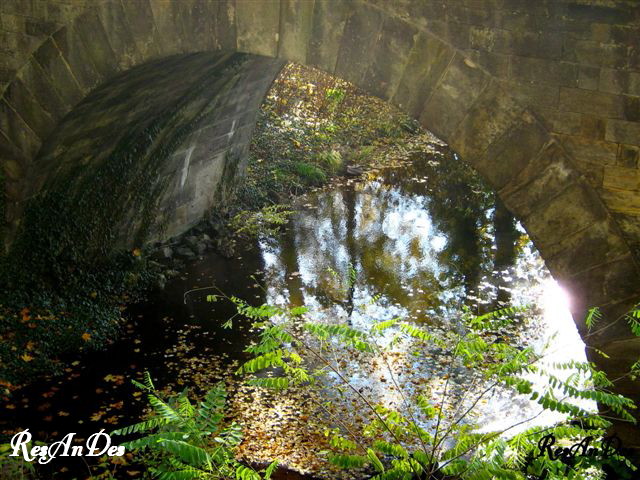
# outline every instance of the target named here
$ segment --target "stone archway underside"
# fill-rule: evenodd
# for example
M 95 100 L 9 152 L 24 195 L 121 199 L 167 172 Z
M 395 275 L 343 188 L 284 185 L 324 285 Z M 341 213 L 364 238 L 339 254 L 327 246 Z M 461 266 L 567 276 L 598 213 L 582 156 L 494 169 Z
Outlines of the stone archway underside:
M 527 229 L 554 276 L 571 292 L 575 320 L 583 332 L 582 317 L 589 306 L 601 305 L 611 326 L 588 342 L 610 354 L 610 360 L 596 360 L 610 374 L 617 377 L 640 355 L 640 343 L 633 339 L 624 321 L 614 320 L 640 298 L 640 178 L 637 171 L 640 146 L 640 9 L 633 0 L 573 0 L 529 2 L 520 0 L 399 0 L 359 0 L 339 2 L 328 0 L 111 0 L 66 2 L 53 0 L 38 2 L 4 1 L 0 7 L 0 27 L 6 49 L 0 57 L 0 150 L 5 182 L 5 221 L 8 231 L 18 229 L 24 204 L 68 166 L 90 165 L 100 159 L 86 154 L 99 146 L 90 139 L 117 138 L 133 130 L 143 131 L 149 118 L 176 112 L 154 144 L 170 137 L 164 149 L 170 160 L 152 181 L 163 178 L 172 185 L 162 202 L 179 221 L 168 229 L 175 234 L 216 202 L 216 196 L 201 193 L 225 186 L 242 160 L 261 98 L 284 59 L 324 69 L 400 107 L 442 138 L 485 177 Z M 638 429 L 619 425 L 618 434 L 639 443 Z M 626 381 L 616 388 L 640 400 L 637 385 Z M 148 95 L 147 100 L 125 97 L 134 84 Z M 204 84 L 200 94 L 184 97 L 200 79 Z M 217 78 L 207 85 L 204 74 Z

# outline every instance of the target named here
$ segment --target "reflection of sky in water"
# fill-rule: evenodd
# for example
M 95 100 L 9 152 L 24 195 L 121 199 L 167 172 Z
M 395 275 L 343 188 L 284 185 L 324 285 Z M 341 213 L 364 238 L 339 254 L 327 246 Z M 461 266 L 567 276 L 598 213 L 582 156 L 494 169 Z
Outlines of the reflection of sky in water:
M 538 351 L 543 351 L 544 344 L 552 340 L 543 359 L 538 365 L 560 378 L 567 379 L 574 371 L 554 368 L 551 364 L 572 361 L 586 361 L 584 346 L 569 310 L 569 298 L 559 285 L 548 276 L 535 286 L 537 303 L 542 308 L 542 314 L 537 317 L 541 323 L 540 334 L 532 339 Z M 507 428 L 521 418 L 531 417 L 540 411 L 539 405 L 524 396 L 515 402 L 519 410 L 514 412 L 514 398 L 495 392 L 491 399 L 491 408 L 482 410 L 484 431 L 493 431 Z M 532 421 L 513 429 L 509 433 L 517 433 L 535 425 L 548 425 L 562 420 L 565 416 L 559 412 L 546 411 Z M 548 383 L 546 377 L 530 374 L 527 378 L 541 389 Z M 590 400 L 576 401 L 571 401 L 588 410 L 593 411 L 597 409 L 596 403 Z M 558 399 L 562 399 L 562 392 L 556 391 Z
M 394 176 L 351 185 L 309 196 L 302 210 L 293 217 L 287 232 L 275 243 L 263 244 L 262 249 L 266 270 L 267 302 L 281 304 L 304 304 L 310 308 L 310 318 L 316 321 L 349 321 L 353 327 L 368 330 L 373 322 L 400 317 L 436 327 L 448 325 L 460 312 L 464 303 L 474 311 L 490 311 L 497 307 L 496 299 L 501 288 L 511 305 L 534 305 L 539 313 L 535 321 L 520 332 L 521 339 L 540 348 L 555 330 L 560 332 L 552 345 L 552 361 L 585 360 L 584 348 L 569 312 L 567 300 L 530 243 L 522 247 L 511 264 L 498 271 L 494 271 L 494 257 L 498 248 L 492 223 L 493 207 L 488 207 L 471 223 L 478 232 L 475 258 L 462 255 L 464 248 L 451 252 L 454 244 L 464 245 L 465 238 L 455 238 L 461 224 L 449 221 L 459 210 L 443 207 L 430 186 L 444 180 L 415 176 L 415 172 L 406 171 Z M 536 404 L 496 391 L 480 409 L 485 430 L 492 430 L 509 425 L 539 410 Z M 344 373 L 354 385 L 366 385 L 378 402 L 398 402 L 384 361 L 377 361 L 365 373 L 356 368 Z M 398 360 L 430 380 L 436 380 L 441 366 L 437 359 L 431 364 L 417 364 L 402 351 Z M 347 282 L 349 264 L 357 271 L 357 281 L 352 289 Z M 562 417 L 552 414 L 536 418 L 536 424 L 547 424 Z M 372 303 L 372 296 L 382 294 L 378 301 Z M 460 378 L 459 385 L 464 386 L 465 378 Z M 389 340 L 381 337 L 380 342 L 384 344 Z M 434 389 L 442 388 L 435 382 Z

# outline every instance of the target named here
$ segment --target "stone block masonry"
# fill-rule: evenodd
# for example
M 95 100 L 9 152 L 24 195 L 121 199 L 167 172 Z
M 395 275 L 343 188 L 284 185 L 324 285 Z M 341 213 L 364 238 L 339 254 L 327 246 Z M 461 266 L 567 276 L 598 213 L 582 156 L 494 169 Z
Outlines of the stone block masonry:
M 170 110 L 199 76 L 224 55 L 243 53 L 251 56 L 241 74 L 216 85 L 220 89 L 184 104 L 153 147 L 169 160 L 149 182 L 165 185 L 159 204 L 167 235 L 185 229 L 216 202 L 241 171 L 258 105 L 281 61 L 292 60 L 336 74 L 397 105 L 441 137 L 495 187 L 507 206 L 523 223 L 556 278 L 571 291 L 575 321 L 580 325 L 585 309 L 597 303 L 612 321 L 640 299 L 640 185 L 638 178 L 640 138 L 640 4 L 635 0 L 122 0 L 3 0 L 0 4 L 0 159 L 3 170 L 5 243 L 20 226 L 26 200 L 39 195 L 70 165 L 90 176 L 115 139 L 122 138 L 126 130 Z M 611 355 L 617 368 L 640 356 L 640 345 L 623 330 L 614 329 L 593 343 Z M 629 432 L 629 441 L 640 448 L 638 429 Z M 131 215 L 129 225 L 141 222 Z

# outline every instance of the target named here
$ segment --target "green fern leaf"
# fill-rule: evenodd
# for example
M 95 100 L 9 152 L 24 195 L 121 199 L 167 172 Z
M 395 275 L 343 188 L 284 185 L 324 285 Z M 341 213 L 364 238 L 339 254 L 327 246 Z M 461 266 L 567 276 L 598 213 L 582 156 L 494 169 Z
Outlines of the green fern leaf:
M 164 448 L 167 451 L 175 455 L 190 465 L 194 466 L 211 465 L 211 458 L 208 452 L 204 449 L 182 440 L 173 440 L 164 438 L 159 441 L 160 446 Z
M 379 472 L 384 472 L 385 470 L 384 466 L 374 451 L 370 448 L 368 449 L 367 450 L 367 456 L 376 470 Z
M 165 425 L 171 422 L 171 420 L 167 418 L 161 417 L 155 417 L 148 420 L 119 429 L 115 430 L 110 434 L 115 435 L 127 435 L 133 433 L 142 433 L 147 432 L 156 428 L 160 426 Z
M 341 468 L 360 468 L 364 466 L 367 462 L 369 460 L 367 456 L 356 455 L 340 454 L 335 455 L 329 455 L 329 461 L 335 465 Z
M 277 390 L 281 390 L 285 389 L 289 387 L 290 383 L 289 379 L 282 377 L 268 377 L 264 378 L 258 378 L 249 380 L 249 384 L 255 386 Z
M 274 460 L 267 468 L 264 473 L 263 478 L 265 480 L 269 480 L 277 468 L 279 464 L 278 460 Z
M 243 465 L 239 465 L 236 469 L 235 474 L 237 480 L 260 480 L 260 475 L 252 469 Z

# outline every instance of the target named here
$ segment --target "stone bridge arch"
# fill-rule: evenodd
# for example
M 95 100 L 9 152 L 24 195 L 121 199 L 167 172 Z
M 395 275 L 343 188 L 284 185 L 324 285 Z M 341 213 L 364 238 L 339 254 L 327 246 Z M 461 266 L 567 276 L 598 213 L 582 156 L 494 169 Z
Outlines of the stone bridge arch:
M 611 354 L 610 361 L 597 361 L 615 377 L 640 354 L 640 343 L 630 335 L 624 321 L 612 321 L 639 299 L 640 204 L 638 166 L 640 147 L 640 9 L 634 0 L 571 0 L 530 2 L 523 0 L 400 0 L 394 3 L 381 0 L 162 0 L 36 1 L 5 0 L 0 7 L 1 30 L 7 49 L 0 58 L 0 148 L 5 180 L 5 221 L 11 230 L 19 227 L 24 203 L 35 197 L 72 152 L 92 139 L 109 140 L 113 130 L 84 129 L 103 120 L 113 126 L 107 112 L 123 117 L 121 128 L 140 125 L 143 119 L 125 108 L 137 99 L 118 100 L 115 87 L 129 88 L 135 80 L 152 107 L 147 112 L 168 112 L 178 104 L 153 95 L 153 83 L 169 79 L 168 88 L 187 93 L 190 84 L 165 68 L 175 61 L 193 75 L 238 60 L 237 52 L 249 54 L 234 74 L 225 75 L 227 96 L 195 96 L 175 111 L 218 132 L 193 139 L 198 129 L 176 138 L 179 119 L 168 129 L 169 171 L 180 178 L 189 144 L 220 153 L 240 152 L 218 163 L 222 169 L 239 162 L 249 139 L 258 102 L 284 59 L 320 68 L 343 78 L 400 107 L 446 141 L 494 187 L 510 210 L 522 221 L 553 274 L 572 294 L 574 317 L 580 328 L 586 307 L 601 305 L 612 325 L 589 343 Z M 619 391 L 640 399 L 636 383 L 621 382 Z M 216 199 L 212 196 L 186 217 L 185 226 Z M 637 430 L 620 425 L 618 433 L 637 442 Z M 210 143 L 227 135 L 230 141 L 214 148 Z M 245 129 L 236 137 L 238 120 Z

